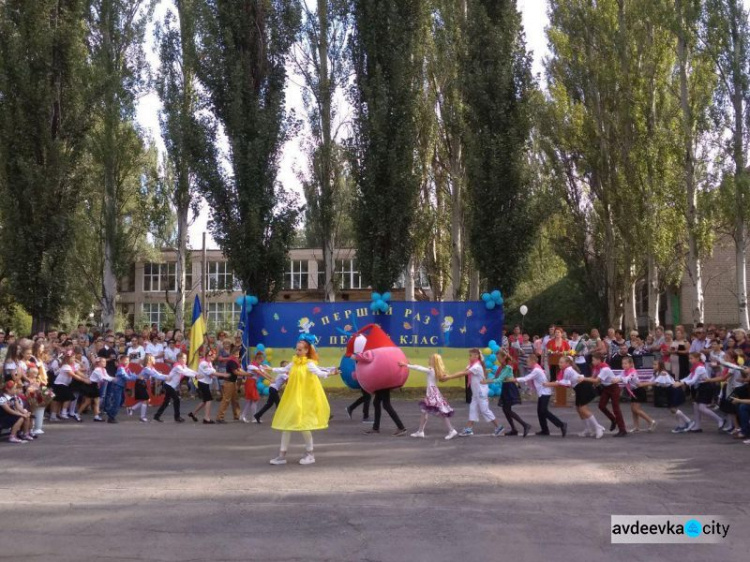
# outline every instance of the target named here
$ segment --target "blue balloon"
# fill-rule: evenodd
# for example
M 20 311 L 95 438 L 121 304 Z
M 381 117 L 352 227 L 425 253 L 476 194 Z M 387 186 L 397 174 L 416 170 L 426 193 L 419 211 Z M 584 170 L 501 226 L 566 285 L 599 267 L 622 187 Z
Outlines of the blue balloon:
M 488 310 L 492 310 L 495 309 L 496 305 L 496 302 L 492 300 L 489 301 L 485 303 L 485 305 Z
M 244 297 L 242 296 L 235 298 L 235 302 L 238 306 L 242 306 L 242 305 L 244 301 Z
M 261 343 L 258 343 L 256 347 L 256 351 L 263 352 L 265 352 L 265 345 Z
M 490 346 L 491 351 L 492 349 L 493 354 L 497 354 L 502 349 L 496 343 L 494 346 Z
M 268 396 L 270 392 L 270 387 L 268 387 L 264 386 L 262 391 L 262 395 L 264 396 Z
M 386 292 L 382 294 L 382 299 L 386 301 L 390 301 L 391 299 L 391 294 L 390 292 Z
M 487 357 L 491 360 L 491 362 L 494 364 L 497 360 L 497 358 L 495 354 L 494 353 Z
M 346 386 L 354 390 L 358 390 L 361 388 L 359 384 L 353 376 L 356 367 L 356 363 L 353 358 L 344 356 L 341 360 L 339 365 L 340 375 L 342 380 Z
M 378 303 L 375 301 L 374 301 L 370 303 L 370 310 L 374 313 L 378 311 Z
M 502 297 L 502 295 L 500 291 L 498 290 L 494 290 L 491 294 L 491 298 L 496 302 L 498 302 Z
M 504 300 L 505 299 L 501 298 L 497 301 L 498 306 L 502 306 L 504 304 Z
M 490 301 L 491 299 L 491 295 L 488 293 L 483 293 L 481 296 L 482 301 L 483 301 L 486 303 Z
M 380 293 L 374 292 L 371 295 L 372 300 L 376 302 L 380 300 L 381 300 L 382 297 Z
M 492 349 L 497 346 L 497 344 L 496 340 L 490 340 L 488 344 L 488 347 Z
M 388 312 L 389 308 L 390 308 L 388 304 L 388 303 L 383 300 L 382 299 L 379 303 L 380 311 L 384 313 Z
M 251 305 L 254 306 L 258 304 L 259 303 L 259 299 L 255 296 L 252 296 L 252 295 L 248 297 Z
M 246 312 L 249 313 L 252 311 L 253 307 L 252 305 L 248 304 L 246 306 Z

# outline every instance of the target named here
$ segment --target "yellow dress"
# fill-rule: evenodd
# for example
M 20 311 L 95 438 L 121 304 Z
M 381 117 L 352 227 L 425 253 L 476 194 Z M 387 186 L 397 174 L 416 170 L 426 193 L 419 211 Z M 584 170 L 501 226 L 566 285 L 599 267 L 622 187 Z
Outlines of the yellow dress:
M 327 429 L 330 415 L 330 407 L 317 373 L 322 373 L 315 362 L 305 357 L 299 357 L 295 356 L 292 361 L 286 388 L 274 416 L 271 428 L 284 431 L 306 431 Z

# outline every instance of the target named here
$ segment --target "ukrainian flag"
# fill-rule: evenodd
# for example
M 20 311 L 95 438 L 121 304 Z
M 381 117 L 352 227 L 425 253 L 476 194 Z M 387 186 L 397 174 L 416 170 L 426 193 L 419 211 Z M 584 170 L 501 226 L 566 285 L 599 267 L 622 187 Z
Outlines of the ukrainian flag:
M 196 294 L 194 302 L 189 347 L 188 365 L 192 370 L 197 370 L 200 362 L 200 355 L 199 351 L 204 342 L 204 338 L 206 331 L 206 327 L 202 312 L 201 303 L 199 298 Z

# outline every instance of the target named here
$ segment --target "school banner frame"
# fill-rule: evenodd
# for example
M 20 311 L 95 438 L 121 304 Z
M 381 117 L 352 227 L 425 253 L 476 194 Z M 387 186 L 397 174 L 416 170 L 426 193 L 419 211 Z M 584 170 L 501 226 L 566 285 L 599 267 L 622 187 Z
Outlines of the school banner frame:
M 331 303 L 313 302 L 279 303 L 261 303 L 253 308 L 248 317 L 250 345 L 261 343 L 268 347 L 291 347 L 301 334 L 308 333 L 316 336 L 321 347 L 344 347 L 350 335 L 371 322 L 380 325 L 399 347 L 469 348 L 474 347 L 485 347 L 490 340 L 501 341 L 504 322 L 503 306 L 498 306 L 489 311 L 482 301 L 467 301 L 438 302 L 426 301 L 411 302 L 393 301 L 387 313 L 372 313 L 369 301 Z

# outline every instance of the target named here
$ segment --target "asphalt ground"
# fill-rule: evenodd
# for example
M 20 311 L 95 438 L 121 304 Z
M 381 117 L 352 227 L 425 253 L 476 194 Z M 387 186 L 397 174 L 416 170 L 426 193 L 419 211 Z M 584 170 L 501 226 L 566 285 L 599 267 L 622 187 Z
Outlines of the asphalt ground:
M 0 560 L 213 561 L 280 560 L 381 561 L 594 561 L 747 561 L 750 542 L 749 446 L 717 432 L 710 424 L 704 434 L 672 435 L 673 421 L 667 410 L 647 408 L 660 422 L 656 432 L 597 440 L 575 437 L 582 428 L 573 408 L 553 408 L 554 413 L 570 423 L 570 435 L 563 440 L 554 428 L 552 437 L 490 437 L 491 425 L 479 423 L 476 436 L 445 441 L 442 420 L 430 419 L 425 440 L 391 436 L 394 426 L 385 415 L 381 435 L 363 435 L 363 423 L 346 418 L 343 407 L 351 400 L 333 399 L 330 429 L 314 433 L 317 464 L 308 467 L 296 464 L 303 452 L 301 435 L 294 435 L 287 466 L 277 467 L 267 464 L 277 453 L 280 434 L 270 428 L 270 414 L 261 426 L 231 422 L 225 425 L 175 424 L 165 412 L 165 423 L 142 423 L 121 413 L 118 425 L 69 422 L 45 426 L 46 434 L 27 446 L 0 442 Z M 610 515 L 643 515 L 707 514 L 726 517 L 732 526 L 722 545 L 611 545 Z M 392 402 L 411 432 L 418 425 L 419 409 L 414 400 Z M 467 417 L 468 407 L 454 398 L 455 426 L 460 429 Z M 515 409 L 538 429 L 533 401 Z M 625 405 L 626 420 L 630 426 L 629 406 Z

